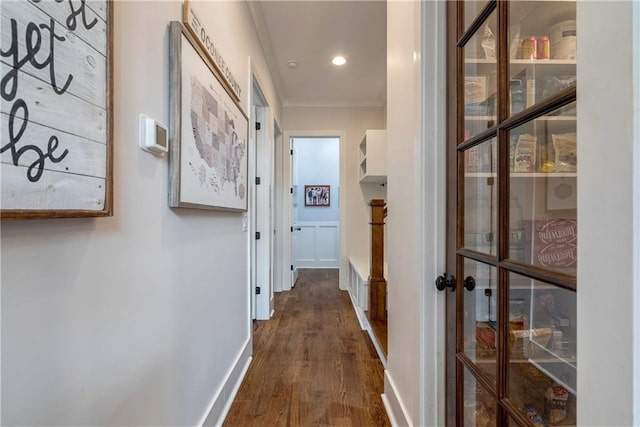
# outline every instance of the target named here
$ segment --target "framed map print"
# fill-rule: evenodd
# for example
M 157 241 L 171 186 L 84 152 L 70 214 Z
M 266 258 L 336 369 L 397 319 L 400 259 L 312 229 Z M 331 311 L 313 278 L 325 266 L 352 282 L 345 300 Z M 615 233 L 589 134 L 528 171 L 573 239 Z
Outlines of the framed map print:
M 112 157 L 113 133 L 112 72 L 113 2 L 109 0 L 54 1 L 21 0 L 0 2 L 1 35 L 0 58 L 0 122 L 0 211 L 2 219 L 16 219 L 112 216 Z
M 217 73 L 200 46 L 180 22 L 175 21 L 170 23 L 170 61 L 169 176 L 169 207 L 178 207 L 246 211 L 248 196 L 248 119 L 238 104 L 230 95 Z

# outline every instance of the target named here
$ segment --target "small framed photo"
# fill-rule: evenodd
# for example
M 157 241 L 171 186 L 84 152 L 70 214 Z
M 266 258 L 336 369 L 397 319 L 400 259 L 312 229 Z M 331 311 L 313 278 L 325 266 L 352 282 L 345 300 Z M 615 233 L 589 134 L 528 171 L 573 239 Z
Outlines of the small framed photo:
M 305 191 L 304 195 L 305 199 L 305 206 L 320 207 L 326 207 L 330 206 L 330 185 L 305 185 Z

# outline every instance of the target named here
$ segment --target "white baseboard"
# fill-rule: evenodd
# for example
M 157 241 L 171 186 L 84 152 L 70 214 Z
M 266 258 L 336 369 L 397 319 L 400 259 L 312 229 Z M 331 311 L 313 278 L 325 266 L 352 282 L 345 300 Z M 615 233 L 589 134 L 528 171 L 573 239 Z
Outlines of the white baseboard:
M 391 405 L 386 395 L 382 393 L 381 397 L 385 410 L 390 421 L 392 427 L 399 427 L 399 425 L 396 419 L 395 418 L 393 411 L 391 409 Z
M 368 326 L 368 322 L 366 318 L 366 316 L 360 311 L 354 298 L 351 292 L 347 290 L 349 296 L 357 318 L 359 323 L 362 330 L 366 330 Z
M 387 361 L 386 357 L 381 345 L 378 340 L 374 333 L 366 316 L 361 310 L 358 306 L 351 292 L 347 290 L 349 296 L 357 318 L 359 323 L 362 330 L 366 330 L 369 335 L 371 340 L 382 363 L 384 368 L 386 369 Z
M 411 418 L 408 414 L 405 407 L 398 394 L 397 390 L 388 370 L 384 370 L 384 394 L 381 396 L 386 410 L 393 427 L 408 426 L 412 426 Z
M 249 367 L 252 359 L 252 340 L 248 339 L 243 349 L 238 356 L 224 383 L 212 400 L 200 421 L 197 425 L 202 427 L 221 426 L 225 419 Z
M 379 341 L 375 334 L 375 333 L 370 325 L 368 325 L 367 331 L 374 346 L 375 347 L 382 364 L 386 371 L 387 364 L 387 361 L 386 356 Z

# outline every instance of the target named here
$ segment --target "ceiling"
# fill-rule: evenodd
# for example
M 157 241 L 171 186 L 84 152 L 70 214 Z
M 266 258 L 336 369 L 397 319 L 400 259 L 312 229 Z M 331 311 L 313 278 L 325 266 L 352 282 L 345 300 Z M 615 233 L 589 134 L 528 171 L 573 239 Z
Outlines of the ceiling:
M 386 1 L 347 1 L 311 0 L 281 1 L 262 0 L 249 2 L 249 6 L 276 88 L 280 94 L 284 106 L 383 106 L 386 102 Z M 331 60 L 336 55 L 343 55 L 348 62 L 342 66 L 332 65 Z M 288 63 L 291 59 L 299 63 L 296 69 L 289 68 Z

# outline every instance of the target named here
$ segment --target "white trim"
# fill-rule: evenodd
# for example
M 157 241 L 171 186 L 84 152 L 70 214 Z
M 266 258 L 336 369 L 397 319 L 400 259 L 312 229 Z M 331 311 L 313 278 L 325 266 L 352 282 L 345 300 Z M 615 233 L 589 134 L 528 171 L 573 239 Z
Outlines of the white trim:
M 382 396 L 389 419 L 395 421 L 394 426 L 413 426 L 413 424 L 406 408 L 401 400 L 394 382 L 388 370 L 384 370 L 384 388 L 385 392 Z
M 353 294 L 349 291 L 348 294 L 352 303 L 352 305 L 356 314 L 358 321 L 362 330 L 367 330 L 368 324 L 368 322 L 366 318 L 362 312 L 358 309 L 357 304 L 357 303 Z
M 348 267 L 347 252 L 347 227 L 344 226 L 347 222 L 346 214 L 348 203 L 345 190 L 347 187 L 347 175 L 346 164 L 347 156 L 346 135 L 344 131 L 338 130 L 317 131 L 301 130 L 283 130 L 285 145 L 290 142 L 292 138 L 325 137 L 336 137 L 340 139 L 339 147 L 339 160 L 340 164 L 339 171 L 340 176 L 339 181 L 340 188 L 339 197 L 340 215 L 339 213 L 340 231 L 340 256 L 339 266 L 340 270 L 339 287 L 340 290 L 347 290 L 347 285 L 346 272 Z M 282 183 L 284 194 L 289 194 L 289 190 L 288 186 L 290 182 L 291 168 L 291 156 L 285 152 L 283 161 L 282 170 L 284 175 Z M 292 206 L 291 197 L 283 199 L 283 213 L 282 217 L 285 222 L 281 229 L 286 230 L 293 224 L 292 213 Z M 288 272 L 292 263 L 291 239 L 284 239 L 282 263 L 283 271 Z M 283 282 L 282 291 L 292 290 L 291 275 L 283 274 Z
M 633 84 L 633 132 L 634 146 L 633 179 L 633 230 L 634 241 L 633 246 L 634 257 L 633 275 L 634 291 L 634 303 L 633 307 L 634 317 L 634 368 L 633 403 L 634 401 L 633 416 L 633 425 L 640 425 L 640 2 L 634 1 L 632 7 L 632 22 L 633 28 L 632 32 L 633 72 L 634 79 Z
M 196 426 L 221 426 L 226 417 L 249 367 L 252 360 L 252 340 L 248 339 L 243 349 L 238 356 L 223 385 L 219 388 Z M 216 422 L 212 422 L 215 418 Z
M 283 254 L 284 240 L 289 239 L 289 228 L 285 227 L 284 214 L 283 208 L 285 200 L 289 201 L 289 191 L 282 191 L 289 186 L 282 182 L 283 178 L 283 156 L 289 154 L 289 147 L 285 145 L 284 135 L 278 122 L 274 117 L 274 126 L 277 132 L 274 143 L 274 163 L 273 180 L 274 198 L 273 221 L 275 229 L 275 239 L 273 259 L 273 292 L 282 292 L 284 276 L 289 274 L 289 269 L 283 270 L 282 260 Z
M 385 410 L 390 421 L 391 426 L 394 427 L 398 427 L 399 425 L 391 409 L 391 405 L 389 401 L 389 400 L 385 394 L 382 394 L 381 397 Z
M 385 354 L 380 343 L 367 319 L 365 318 L 366 323 L 367 321 L 367 326 L 366 330 L 375 348 L 379 358 L 386 371 L 387 365 L 387 359 Z
M 627 1 L 577 1 L 577 32 L 582 46 L 606 45 L 616 48 L 602 49 L 577 49 L 577 75 L 578 85 L 577 110 L 578 157 L 581 166 L 577 178 L 577 219 L 581 229 L 589 231 L 578 245 L 577 260 L 577 355 L 578 361 L 577 378 L 578 390 L 577 425 L 632 425 L 638 396 L 634 396 L 634 355 L 635 327 L 624 327 L 633 323 L 637 283 L 632 283 L 638 261 L 633 259 L 637 236 L 633 234 L 636 222 L 634 186 L 636 172 L 633 121 L 634 100 L 629 95 L 638 76 L 632 76 L 634 56 L 633 35 L 632 3 Z M 616 141 L 616 148 L 603 154 L 603 141 Z M 603 295 L 603 284 L 611 284 L 615 289 L 612 294 L 605 286 Z
M 422 264 L 420 272 L 423 284 L 421 299 L 422 308 L 420 321 L 422 326 L 420 351 L 422 356 L 420 370 L 420 424 L 429 426 L 445 424 L 445 388 L 446 380 L 445 365 L 446 345 L 445 341 L 446 331 L 445 317 L 446 307 L 444 296 L 431 285 L 435 277 L 445 271 L 446 263 L 446 221 L 447 163 L 446 154 L 447 150 L 446 129 L 447 124 L 446 91 L 447 76 L 446 71 L 446 7 L 446 2 L 422 2 L 421 18 L 421 29 L 422 81 L 421 102 L 424 115 L 420 159 L 422 158 L 420 188 L 424 196 L 420 207 L 423 231 L 420 246 L 423 253 L 420 259 L 427 260 Z

